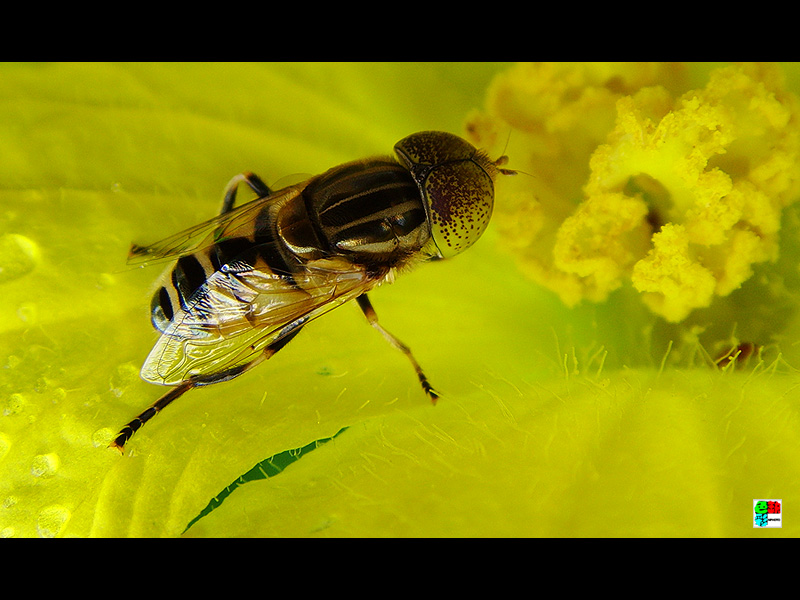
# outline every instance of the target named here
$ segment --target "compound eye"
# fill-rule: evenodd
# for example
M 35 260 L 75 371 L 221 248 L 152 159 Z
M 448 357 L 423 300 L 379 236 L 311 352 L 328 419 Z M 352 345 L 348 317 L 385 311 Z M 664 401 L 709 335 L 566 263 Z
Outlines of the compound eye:
M 424 181 L 422 188 L 428 208 L 432 237 L 442 257 L 447 258 L 454 256 L 466 249 L 476 242 L 487 228 L 492 213 L 494 200 L 494 185 L 492 179 L 483 168 L 471 160 L 462 160 L 438 165 L 431 169 Z

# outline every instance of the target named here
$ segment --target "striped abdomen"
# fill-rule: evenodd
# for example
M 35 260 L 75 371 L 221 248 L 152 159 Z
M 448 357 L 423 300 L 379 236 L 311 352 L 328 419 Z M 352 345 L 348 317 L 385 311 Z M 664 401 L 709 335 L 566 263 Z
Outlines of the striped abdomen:
M 310 261 L 339 256 L 379 274 L 400 266 L 421 249 L 431 235 L 418 186 L 406 168 L 388 158 L 353 162 L 332 169 L 287 192 L 282 191 L 269 198 L 254 201 L 263 204 L 253 220 L 232 230 L 224 229 L 224 240 L 178 260 L 168 278 L 156 292 L 151 305 L 151 316 L 154 327 L 163 333 L 179 310 L 191 310 L 193 299 L 208 279 L 224 265 L 236 264 L 236 269 L 250 268 L 280 276 L 282 284 L 296 285 L 294 275 L 303 271 Z

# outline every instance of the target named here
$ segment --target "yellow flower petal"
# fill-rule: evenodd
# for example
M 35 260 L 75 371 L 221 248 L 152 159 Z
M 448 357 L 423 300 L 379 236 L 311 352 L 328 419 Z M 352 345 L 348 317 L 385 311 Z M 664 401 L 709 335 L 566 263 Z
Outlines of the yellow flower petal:
M 187 532 L 187 536 L 577 536 L 674 536 L 794 537 L 800 530 L 787 516 L 783 528 L 767 531 L 753 528 L 752 499 L 766 497 L 783 499 L 787 511 L 800 500 L 795 486 L 800 432 L 798 402 L 786 403 L 786 393 L 796 381 L 764 372 L 757 377 L 731 372 L 659 372 L 640 370 L 599 378 L 544 379 L 500 400 L 477 391 L 453 403 L 442 404 L 432 413 L 419 409 L 378 417 L 351 428 L 311 453 L 275 478 L 244 484 Z

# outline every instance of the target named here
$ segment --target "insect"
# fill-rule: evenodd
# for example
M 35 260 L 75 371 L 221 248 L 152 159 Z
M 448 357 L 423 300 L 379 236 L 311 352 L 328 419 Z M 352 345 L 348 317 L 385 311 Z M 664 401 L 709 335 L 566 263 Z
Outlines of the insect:
M 163 277 L 151 303 L 151 323 L 161 334 L 143 365 L 140 376 L 147 382 L 174 387 L 121 429 L 111 445 L 121 451 L 134 433 L 165 407 L 190 389 L 233 379 L 273 356 L 296 336 L 307 323 L 346 302 L 355 300 L 369 323 L 409 359 L 425 392 L 434 403 L 439 397 L 407 346 L 381 326 L 366 292 L 379 285 L 393 280 L 397 272 L 425 261 L 452 257 L 470 247 L 482 234 L 489 223 L 494 201 L 494 182 L 498 174 L 516 174 L 505 167 L 506 155 L 494 161 L 462 138 L 445 132 L 427 131 L 409 135 L 394 146 L 394 157 L 369 158 L 337 166 L 300 184 L 273 191 L 256 175 L 247 171 L 234 177 L 226 187 L 220 215 L 147 247 L 132 245 L 127 263 L 135 266 L 170 259 L 176 261 Z M 244 182 L 258 198 L 234 209 L 238 188 Z

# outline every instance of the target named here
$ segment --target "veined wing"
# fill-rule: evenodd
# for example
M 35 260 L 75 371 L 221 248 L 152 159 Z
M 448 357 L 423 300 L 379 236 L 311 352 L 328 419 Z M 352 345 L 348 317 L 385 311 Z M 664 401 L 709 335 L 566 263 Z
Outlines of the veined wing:
M 279 201 L 289 195 L 295 195 L 302 190 L 302 184 L 281 189 L 269 196 L 257 199 L 242 205 L 224 214 L 220 215 L 182 231 L 148 246 L 131 245 L 126 264 L 133 266 L 143 265 L 172 260 L 192 253 L 226 239 L 228 233 L 236 230 L 252 222 L 261 210 L 269 204 Z
M 141 375 L 146 381 L 164 385 L 176 385 L 192 376 L 216 374 L 250 362 L 267 347 L 311 320 L 367 291 L 382 279 L 369 275 L 364 269 L 340 259 L 323 259 L 309 264 L 307 271 L 293 276 L 293 280 L 255 268 L 242 260 L 234 260 L 215 273 L 197 290 L 186 310 L 179 310 L 146 359 Z

